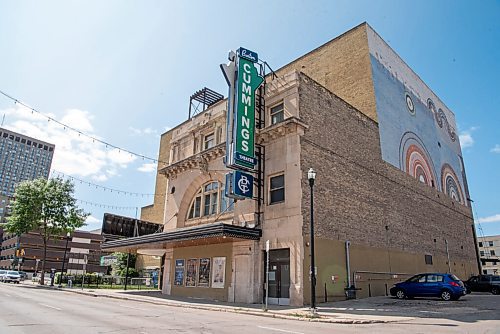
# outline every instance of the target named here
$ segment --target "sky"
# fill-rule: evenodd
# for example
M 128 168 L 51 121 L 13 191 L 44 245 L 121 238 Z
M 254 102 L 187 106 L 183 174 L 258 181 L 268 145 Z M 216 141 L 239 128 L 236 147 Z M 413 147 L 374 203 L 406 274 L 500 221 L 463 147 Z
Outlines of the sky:
M 134 217 L 141 213 L 135 209 L 152 203 L 156 166 L 154 162 L 125 152 L 129 151 L 153 158 L 157 157 L 160 134 L 188 119 L 189 96 L 205 86 L 227 96 L 227 86 L 218 65 L 227 61 L 227 51 L 243 46 L 258 53 L 274 70 L 365 21 L 371 25 L 456 115 L 474 213 L 480 235 L 500 234 L 500 113 L 500 86 L 497 80 L 500 75 L 500 1 L 260 1 L 243 2 L 233 1 L 0 1 L 0 90 L 48 116 L 81 132 L 73 132 L 0 95 L 0 117 L 4 127 L 56 144 L 51 176 L 75 177 L 75 195 L 80 206 L 90 213 L 85 230 L 101 227 L 104 211 Z M 118 148 L 101 145 L 98 140 L 107 142 Z

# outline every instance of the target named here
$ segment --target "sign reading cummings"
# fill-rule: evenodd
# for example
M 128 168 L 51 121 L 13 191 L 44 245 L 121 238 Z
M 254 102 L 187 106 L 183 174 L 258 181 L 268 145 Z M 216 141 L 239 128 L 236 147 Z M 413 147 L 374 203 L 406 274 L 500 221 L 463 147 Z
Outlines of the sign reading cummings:
M 225 163 L 228 168 L 239 169 L 254 170 L 256 164 L 255 151 L 255 99 L 256 91 L 262 83 L 264 79 L 260 76 L 254 64 L 258 61 L 258 54 L 243 48 L 239 48 L 236 54 L 230 52 L 230 63 L 226 65 L 221 65 L 224 74 L 229 86 L 228 116 L 227 119 L 227 136 L 226 140 L 227 146 Z

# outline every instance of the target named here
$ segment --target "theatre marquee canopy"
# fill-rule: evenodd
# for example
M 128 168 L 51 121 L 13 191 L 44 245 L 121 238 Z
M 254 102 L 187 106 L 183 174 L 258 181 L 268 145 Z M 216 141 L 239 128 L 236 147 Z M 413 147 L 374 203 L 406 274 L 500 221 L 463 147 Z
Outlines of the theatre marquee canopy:
M 102 249 L 106 251 L 137 252 L 141 249 L 165 248 L 168 246 L 178 246 L 198 244 L 207 244 L 229 242 L 239 239 L 254 240 L 259 240 L 262 235 L 262 231 L 258 229 L 237 226 L 218 222 L 220 223 L 215 223 L 177 229 L 169 231 L 147 235 L 110 241 L 103 243 Z

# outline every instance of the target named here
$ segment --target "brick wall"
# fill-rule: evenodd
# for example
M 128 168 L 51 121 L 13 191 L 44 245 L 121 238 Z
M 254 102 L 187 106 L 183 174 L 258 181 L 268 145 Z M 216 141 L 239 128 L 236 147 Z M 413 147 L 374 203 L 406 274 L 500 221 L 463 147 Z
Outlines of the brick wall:
M 301 139 L 301 168 L 304 176 L 312 166 L 317 172 L 315 187 L 315 231 L 316 237 L 334 240 L 350 240 L 355 243 L 378 248 L 390 248 L 405 252 L 441 255 L 445 254 L 444 239 L 448 239 L 450 254 L 466 261 L 475 262 L 474 245 L 472 231 L 472 216 L 470 209 L 453 201 L 444 194 L 423 184 L 382 160 L 377 126 L 375 122 L 305 75 L 301 73 L 299 87 L 299 110 L 301 119 L 310 126 Z M 306 176 L 302 181 L 303 192 L 302 205 L 302 213 L 304 218 L 303 235 L 309 235 L 309 186 Z
M 160 224 L 164 224 L 164 215 L 166 192 L 167 182 L 167 178 L 159 173 L 159 169 L 164 167 L 164 162 L 169 162 L 170 148 L 170 142 L 172 138 L 172 132 L 167 132 L 162 135 L 160 141 L 159 155 L 158 159 L 159 159 L 156 178 L 155 189 L 154 204 L 147 206 L 141 208 L 141 214 L 140 219 Z
M 288 64 L 276 71 L 279 76 L 295 70 L 305 73 L 319 83 L 355 107 L 373 120 L 377 120 L 375 97 L 369 52 L 367 32 L 367 24 L 363 23 Z

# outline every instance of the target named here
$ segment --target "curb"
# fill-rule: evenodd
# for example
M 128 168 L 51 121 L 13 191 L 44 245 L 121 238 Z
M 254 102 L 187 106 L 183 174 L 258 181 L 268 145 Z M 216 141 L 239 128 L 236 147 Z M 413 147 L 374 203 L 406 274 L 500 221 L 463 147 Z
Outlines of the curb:
M 331 317 L 320 314 L 318 317 L 313 318 L 305 315 L 285 314 L 278 313 L 274 311 L 257 311 L 249 309 L 228 307 L 218 307 L 193 304 L 187 304 L 173 303 L 166 301 L 145 300 L 143 299 L 125 296 L 119 296 L 107 294 L 99 294 L 91 292 L 66 289 L 63 289 L 55 287 L 39 287 L 42 288 L 63 291 L 88 296 L 132 301 L 162 306 L 167 306 L 183 308 L 196 309 L 211 311 L 225 312 L 250 315 L 271 318 L 283 319 L 301 321 L 326 323 L 345 324 L 374 324 L 393 323 L 401 320 L 383 320 L 351 319 L 335 319 Z

